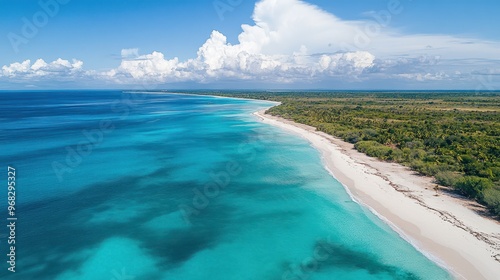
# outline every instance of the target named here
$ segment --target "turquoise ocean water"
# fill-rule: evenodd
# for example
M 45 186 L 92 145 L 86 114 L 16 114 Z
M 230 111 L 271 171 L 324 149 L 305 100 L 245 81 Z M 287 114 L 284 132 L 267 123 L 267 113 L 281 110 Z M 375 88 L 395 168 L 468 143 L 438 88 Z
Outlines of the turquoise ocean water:
M 0 279 L 87 279 L 91 280 L 164 279 L 288 279 L 450 279 L 449 274 L 424 256 L 371 213 L 352 201 L 342 186 L 323 168 L 319 154 L 305 140 L 260 122 L 250 113 L 274 105 L 269 102 L 174 94 L 150 94 L 115 91 L 54 91 L 50 92 L 0 92 L 1 145 L 0 162 L 5 170 L 1 180 L 7 186 L 7 165 L 16 168 L 16 274 L 7 271 L 8 233 L 4 225 L 0 231 Z M 0 219 L 7 223 L 7 187 L 0 194 Z

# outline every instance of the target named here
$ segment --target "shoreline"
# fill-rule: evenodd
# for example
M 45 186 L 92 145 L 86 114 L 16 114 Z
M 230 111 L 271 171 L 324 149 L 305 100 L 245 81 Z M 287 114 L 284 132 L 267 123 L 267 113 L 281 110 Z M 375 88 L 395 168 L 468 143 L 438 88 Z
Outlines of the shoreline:
M 199 97 L 204 97 L 202 96 L 215 98 L 232 99 L 238 99 L 250 101 L 263 102 L 273 103 L 279 106 L 280 102 L 274 101 L 257 99 L 238 97 L 223 96 L 207 94 L 186 93 L 182 93 L 170 91 L 147 91 L 143 90 L 129 91 L 125 91 L 125 90 L 122 92 L 132 93 L 151 94 L 155 94 L 159 95 L 163 94 L 184 95 Z
M 384 162 L 361 153 L 354 149 L 354 145 L 319 131 L 313 127 L 265 114 L 266 109 L 253 113 L 262 122 L 285 130 L 306 139 L 316 149 L 320 152 L 324 167 L 331 175 L 341 183 L 355 202 L 367 208 L 392 228 L 404 239 L 431 260 L 450 272 L 456 279 L 497 279 L 500 268 L 500 222 L 483 217 L 471 209 L 473 202 L 448 193 L 440 192 L 438 196 L 433 188 L 436 184 L 432 182 L 432 178 L 418 175 L 407 167 L 394 163 Z

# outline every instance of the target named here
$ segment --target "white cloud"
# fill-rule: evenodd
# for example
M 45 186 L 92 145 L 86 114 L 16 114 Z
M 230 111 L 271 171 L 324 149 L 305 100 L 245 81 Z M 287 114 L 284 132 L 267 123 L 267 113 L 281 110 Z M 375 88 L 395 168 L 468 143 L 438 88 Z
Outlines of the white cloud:
M 418 80 L 436 80 L 450 77 L 444 72 L 460 70 L 461 65 L 456 65 L 457 59 L 470 58 L 487 60 L 498 59 L 499 43 L 442 35 L 403 35 L 388 27 L 386 22 L 364 20 L 354 21 L 343 20 L 317 7 L 298 0 L 262 0 L 256 4 L 253 15 L 254 25 L 242 25 L 242 32 L 238 37 L 238 44 L 230 45 L 223 34 L 214 30 L 210 37 L 199 49 L 195 58 L 180 63 L 176 58 L 166 59 L 158 52 L 141 56 L 137 55 L 137 49 L 122 51 L 123 60 L 120 67 L 109 73 L 111 77 L 127 75 L 133 78 L 147 78 L 160 82 L 191 80 L 205 82 L 229 78 L 282 81 L 287 82 L 320 79 L 333 76 L 354 80 L 369 77 L 363 74 L 378 73 L 379 79 L 385 72 L 387 78 L 395 76 Z M 428 73 L 444 73 L 434 78 Z M 134 59 L 130 60 L 129 52 L 134 54 Z
M 116 69 L 110 71 L 106 74 L 111 77 L 119 76 L 124 74 L 128 74 L 135 79 L 142 79 L 146 78 L 159 81 L 163 81 L 165 79 L 175 78 L 176 74 L 175 70 L 179 62 L 177 58 L 166 60 L 161 52 L 154 52 L 151 54 L 139 56 L 137 49 L 130 53 L 129 50 L 122 50 L 122 61 L 120 66 Z M 131 54 L 136 57 L 131 58 Z
M 450 77 L 446 74 L 442 72 L 437 72 L 439 73 L 424 73 L 402 74 L 398 74 L 399 77 L 422 82 L 425 81 L 439 81 L 444 80 L 449 78 Z
M 133 48 L 129 49 L 122 49 L 121 54 L 122 58 L 135 58 L 139 56 L 139 49 L 137 48 Z
M 355 22 L 343 21 L 333 15 L 322 10 L 317 7 L 298 0 L 263 0 L 256 4 L 253 16 L 254 26 L 243 25 L 244 32 L 239 36 L 240 42 L 247 43 L 249 41 L 256 41 L 252 38 L 258 37 L 259 50 L 266 54 L 289 53 L 299 50 L 304 45 L 310 53 L 315 53 L 345 51 L 344 45 L 350 41 L 357 25 Z M 347 51 L 355 51 L 360 49 L 350 49 Z
M 380 58 L 406 55 L 419 56 L 440 56 L 444 59 L 472 58 L 493 59 L 500 59 L 499 47 L 500 43 L 481 40 L 444 35 L 434 35 L 418 34 L 414 35 L 402 34 L 389 26 L 390 20 L 383 20 L 379 19 L 351 21 L 343 20 L 332 14 L 299 0 L 263 0 L 256 4 L 253 18 L 255 26 L 242 25 L 244 32 L 239 36 L 239 40 L 242 45 L 256 44 L 254 48 L 264 54 L 290 53 L 304 46 L 308 49 L 309 53 L 367 51 Z M 397 13 L 389 16 L 396 17 Z M 389 10 L 384 12 L 390 14 Z
M 309 55 L 306 47 L 302 46 L 295 52 L 289 54 L 279 53 L 267 55 L 260 52 L 260 46 L 254 43 L 246 42 L 234 45 L 228 44 L 225 36 L 217 31 L 213 31 L 209 39 L 199 48 L 196 58 L 181 62 L 176 58 L 168 60 L 164 58 L 162 53 L 156 52 L 146 55 L 140 55 L 133 59 L 123 58 L 121 64 L 118 68 L 108 72 L 107 75 L 112 78 L 121 78 L 148 79 L 152 81 L 163 82 L 182 81 L 191 80 L 205 82 L 226 78 L 251 79 L 261 80 L 266 79 L 285 82 L 292 82 L 297 79 L 310 78 L 328 75 L 358 75 L 365 69 L 373 66 L 374 56 L 370 53 L 361 51 L 331 54 Z
M 291 82 L 301 79 L 309 79 L 332 75 L 357 76 L 365 69 L 373 66 L 374 55 L 366 51 L 354 50 L 349 52 L 343 51 L 328 52 L 318 47 L 331 45 L 331 35 L 349 38 L 352 27 L 333 16 L 316 7 L 297 0 L 263 0 L 256 4 L 253 16 L 255 25 L 242 25 L 243 32 L 238 37 L 239 43 L 234 45 L 229 44 L 225 35 L 217 31 L 213 31 L 209 38 L 199 49 L 196 57 L 180 63 L 177 58 L 167 59 L 158 51 L 147 55 L 138 55 L 138 49 L 122 49 L 122 61 L 119 67 L 107 73 L 109 77 L 122 80 L 127 77 L 135 79 L 146 79 L 159 82 L 184 81 L 189 80 L 205 82 L 229 78 L 264 80 Z
M 83 65 L 82 61 L 74 59 L 72 62 L 60 58 L 47 64 L 43 59 L 38 59 L 32 65 L 30 60 L 26 60 L 21 63 L 13 63 L 8 66 L 6 65 L 2 67 L 2 71 L 0 76 L 11 78 L 18 78 L 23 79 L 37 77 L 43 77 L 47 76 L 52 78 L 56 77 L 66 77 L 71 76 L 75 74 L 80 73 Z
M 14 77 L 19 73 L 26 73 L 31 70 L 30 69 L 31 62 L 30 60 L 26 60 L 21 63 L 17 62 L 10 64 L 10 66 L 6 66 L 6 65 L 2 67 L 2 72 L 3 76 Z

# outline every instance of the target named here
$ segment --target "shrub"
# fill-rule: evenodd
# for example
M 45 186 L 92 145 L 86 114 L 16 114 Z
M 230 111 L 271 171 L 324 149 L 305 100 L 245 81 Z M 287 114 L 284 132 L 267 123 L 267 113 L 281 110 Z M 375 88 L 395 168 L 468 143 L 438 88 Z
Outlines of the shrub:
M 375 141 L 361 141 L 357 143 L 356 142 L 355 147 L 356 149 L 362 152 L 364 152 L 373 147 L 381 144 Z
M 424 147 L 423 143 L 419 141 L 410 141 L 412 142 L 408 142 L 404 145 L 407 147 L 411 149 L 422 148 Z
M 500 179 L 500 166 L 495 166 L 490 168 L 492 172 L 493 176 L 493 181 L 498 181 L 496 180 Z
M 341 137 L 346 141 L 353 144 L 357 143 L 360 139 L 361 138 L 360 133 L 359 131 L 348 131 L 344 133 L 346 134 L 341 135 L 343 136 Z
M 437 164 L 433 162 L 427 162 L 420 160 L 414 160 L 416 159 L 409 161 L 409 166 L 414 170 L 422 174 L 430 176 L 433 176 L 440 172 L 446 171 L 447 170 L 447 166 Z
M 362 132 L 362 138 L 364 141 L 375 140 L 377 138 L 378 134 L 378 132 L 376 130 L 372 129 L 364 129 Z
M 483 199 L 488 208 L 494 213 L 498 215 L 500 215 L 500 190 L 498 189 L 492 188 L 484 191 L 484 199 Z
M 355 148 L 359 151 L 364 153 L 368 155 L 368 156 L 375 157 L 385 160 L 390 159 L 392 159 L 394 154 L 394 150 L 391 148 L 381 144 L 375 141 L 361 141 L 357 143 L 356 142 Z
M 473 176 L 465 176 L 457 181 L 454 187 L 457 191 L 470 198 L 475 198 L 479 200 L 483 200 L 483 192 L 488 189 L 492 188 L 493 184 L 489 179 Z
M 423 171 L 425 163 L 423 161 L 419 160 L 411 160 L 409 163 L 410 168 L 421 173 L 423 173 Z
M 403 156 L 403 152 L 401 150 L 397 149 L 392 149 L 393 152 L 389 155 L 387 159 L 393 161 L 398 162 L 402 162 L 404 158 Z
M 448 186 L 450 187 L 455 185 L 462 177 L 461 175 L 454 172 L 448 171 L 440 171 L 442 172 L 438 172 L 435 176 L 436 183 L 437 183 L 444 186 Z
M 412 149 L 410 153 L 410 159 L 417 159 L 419 160 L 424 159 L 427 154 L 425 150 L 421 149 Z

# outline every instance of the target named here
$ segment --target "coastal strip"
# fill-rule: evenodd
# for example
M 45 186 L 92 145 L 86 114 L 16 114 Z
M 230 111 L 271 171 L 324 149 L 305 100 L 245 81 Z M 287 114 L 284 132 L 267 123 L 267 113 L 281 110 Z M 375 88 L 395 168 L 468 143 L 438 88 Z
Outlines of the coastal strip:
M 435 191 L 432 178 L 419 175 L 404 166 L 372 158 L 355 150 L 353 145 L 325 133 L 317 131 L 312 127 L 281 118 L 265 114 L 265 109 L 254 113 L 262 122 L 278 127 L 302 137 L 309 141 L 313 147 L 320 151 L 325 167 L 337 180 L 341 182 L 354 200 L 366 207 L 394 229 L 405 239 L 429 258 L 447 270 L 458 279 L 498 279 L 500 271 L 500 222 L 479 215 L 470 206 L 473 202 L 452 194 Z

